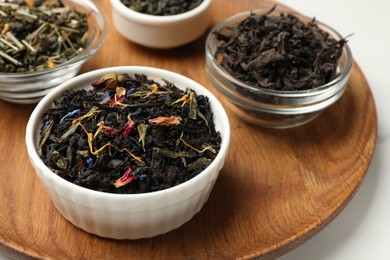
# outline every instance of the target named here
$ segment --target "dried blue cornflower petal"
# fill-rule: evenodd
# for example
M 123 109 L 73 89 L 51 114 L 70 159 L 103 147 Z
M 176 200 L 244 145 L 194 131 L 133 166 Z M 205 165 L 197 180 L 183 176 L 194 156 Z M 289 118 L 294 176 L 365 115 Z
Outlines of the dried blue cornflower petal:
M 64 121 L 64 120 L 74 116 L 82 112 L 81 111 L 80 109 L 79 109 L 77 109 L 68 113 L 63 117 L 61 118 L 60 123 L 61 125 Z
M 110 98 L 110 92 L 108 91 L 106 91 L 102 99 L 103 100 L 108 99 L 106 98 Z
M 137 88 L 132 88 L 128 90 L 126 94 L 127 95 L 129 95 L 135 93 L 137 90 Z
M 148 176 L 145 174 L 140 174 L 138 177 L 139 180 L 142 181 Z
M 87 163 L 90 168 L 93 164 L 93 159 L 90 157 L 89 157 L 86 162 L 87 162 Z

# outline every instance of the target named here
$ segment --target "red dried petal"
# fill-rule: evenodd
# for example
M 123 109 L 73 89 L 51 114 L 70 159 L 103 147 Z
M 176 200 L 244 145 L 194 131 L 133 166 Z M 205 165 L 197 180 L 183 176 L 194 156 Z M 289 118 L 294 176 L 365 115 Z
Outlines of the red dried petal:
M 132 170 L 133 171 L 131 167 L 129 167 L 121 178 L 118 179 L 114 184 L 115 187 L 118 188 L 127 184 L 137 179 L 137 176 L 135 176 L 131 175 Z
M 78 172 L 78 176 L 82 175 L 81 174 L 81 171 L 83 163 L 83 162 L 81 159 L 79 162 Z
M 117 86 L 117 81 L 116 74 L 114 73 L 110 73 L 103 75 L 101 78 L 96 80 L 91 83 L 92 86 L 97 87 L 104 87 L 104 90 L 116 88 Z
M 117 135 L 117 131 L 113 128 L 108 126 L 103 126 L 101 130 L 103 132 L 106 134 L 113 135 Z
M 121 135 L 125 137 L 126 137 L 130 135 L 132 131 L 135 126 L 135 124 L 133 120 L 131 118 L 129 114 L 128 116 L 128 121 L 125 125 L 123 134 Z
M 117 105 L 119 104 L 117 103 L 122 103 L 124 101 L 125 97 L 126 96 L 122 96 L 120 97 L 111 99 L 107 104 L 109 107 L 113 107 Z

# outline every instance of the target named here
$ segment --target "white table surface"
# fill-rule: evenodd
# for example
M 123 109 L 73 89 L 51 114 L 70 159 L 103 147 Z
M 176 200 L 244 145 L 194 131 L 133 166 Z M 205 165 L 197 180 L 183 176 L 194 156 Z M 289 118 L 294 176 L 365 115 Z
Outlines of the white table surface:
M 378 117 L 378 137 L 374 156 L 364 181 L 354 197 L 344 210 L 320 233 L 297 249 L 281 257 L 282 260 L 304 260 L 308 259 L 325 260 L 361 260 L 373 260 L 390 259 L 390 123 L 390 96 L 390 0 L 280 0 L 280 2 L 308 16 L 313 17 L 331 26 L 344 36 L 354 34 L 348 40 L 355 60 L 362 70 L 367 79 L 374 96 Z
M 348 40 L 355 60 L 361 68 L 367 79 L 375 99 L 378 116 L 378 138 L 373 160 L 365 178 L 360 188 L 352 200 L 342 212 L 326 228 L 313 238 L 298 248 L 280 258 L 282 260 L 303 260 L 307 259 L 326 260 L 344 260 L 348 259 L 359 260 L 373 260 L 390 259 L 390 123 L 390 116 L 385 112 L 390 111 L 390 52 L 390 0 L 280 0 L 280 2 L 308 16 L 313 17 L 335 28 L 340 33 L 345 36 L 353 34 Z M 0 259 L 8 259 L 2 256 L 0 252 Z

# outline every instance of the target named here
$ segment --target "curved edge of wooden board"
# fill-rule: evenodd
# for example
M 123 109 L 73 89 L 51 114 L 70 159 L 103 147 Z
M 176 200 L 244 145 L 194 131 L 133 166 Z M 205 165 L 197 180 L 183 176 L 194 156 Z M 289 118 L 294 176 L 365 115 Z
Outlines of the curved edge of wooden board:
M 370 156 L 363 170 L 364 174 L 362 174 L 359 183 L 354 188 L 345 202 L 339 205 L 339 207 L 322 222 L 315 223 L 307 230 L 303 230 L 302 233 L 295 238 L 291 238 L 287 241 L 281 242 L 280 247 L 275 248 L 270 250 L 266 252 L 259 252 L 255 254 L 246 256 L 249 258 L 256 257 L 271 259 L 279 257 L 299 247 L 319 233 L 337 217 L 349 203 L 353 198 L 358 191 L 366 175 L 366 173 L 372 161 L 375 151 L 377 141 L 378 131 L 377 127 L 378 125 L 377 111 L 376 113 L 375 103 L 372 92 L 366 79 L 362 71 L 356 61 L 354 61 L 352 74 L 351 76 L 358 77 L 356 80 L 364 81 L 363 85 L 367 86 L 366 92 L 367 90 L 369 97 L 370 106 L 372 106 L 373 117 L 371 119 L 374 123 L 374 127 L 371 132 L 369 141 L 366 144 L 365 148 Z
M 325 217 L 324 221 L 318 221 L 295 236 L 280 242 L 274 246 L 262 251 L 254 251 L 241 257 L 248 258 L 256 257 L 265 258 L 274 258 L 282 255 L 298 247 L 314 236 L 329 224 L 347 205 L 360 186 L 366 174 L 362 174 L 360 180 L 349 195 L 347 200 L 340 204 L 335 211 L 331 214 Z M 365 166 L 364 173 L 367 170 L 372 160 L 377 137 L 377 118 L 373 96 L 367 82 L 358 65 L 354 63 L 353 71 L 350 77 L 358 77 L 355 80 L 363 81 L 367 92 L 369 101 L 372 108 L 373 116 L 372 121 L 375 121 L 369 141 L 366 145 L 366 150 L 370 151 L 370 157 Z M 28 247 L 28 248 L 22 246 L 14 240 L 5 241 L 5 238 L 0 236 L 0 251 L 4 252 L 4 254 L 12 258 L 24 258 L 28 257 L 33 258 L 45 258 L 45 252 L 39 252 L 37 248 Z

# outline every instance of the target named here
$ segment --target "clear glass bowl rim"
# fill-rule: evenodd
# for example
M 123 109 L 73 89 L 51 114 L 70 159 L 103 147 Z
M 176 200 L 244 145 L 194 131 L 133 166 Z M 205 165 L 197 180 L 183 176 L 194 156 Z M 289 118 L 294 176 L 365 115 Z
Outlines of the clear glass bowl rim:
M 91 13 L 95 13 L 97 18 L 98 23 L 100 23 L 101 29 L 97 30 L 101 33 L 87 46 L 87 48 L 79 54 L 73 58 L 52 68 L 38 71 L 30 72 L 22 72 L 8 73 L 0 72 L 1 80 L 11 80 L 16 79 L 19 81 L 25 78 L 33 77 L 37 77 L 43 75 L 52 73 L 66 68 L 74 65 L 86 59 L 91 56 L 100 49 L 103 44 L 108 33 L 108 24 L 107 19 L 103 10 L 98 4 L 93 1 L 89 0 L 67 0 L 68 2 L 72 2 L 77 4 L 88 10 L 87 16 L 91 14 Z M 95 27 L 99 29 L 99 26 Z
M 265 95 L 284 97 L 305 97 L 313 95 L 317 95 L 322 92 L 326 92 L 334 87 L 337 87 L 338 83 L 348 76 L 352 68 L 353 60 L 351 51 L 348 43 L 345 43 L 343 49 L 346 59 L 344 67 L 333 80 L 324 85 L 306 90 L 285 91 L 254 87 L 247 84 L 235 78 L 226 71 L 217 61 L 214 56 L 212 42 L 215 38 L 212 32 L 219 31 L 227 25 L 233 22 L 238 22 L 252 14 L 264 14 L 269 12 L 269 9 L 257 9 L 255 10 L 242 12 L 229 17 L 222 21 L 212 28 L 206 40 L 206 55 L 219 74 L 229 81 L 245 89 Z M 337 31 L 328 25 L 318 20 L 315 20 L 316 24 L 322 29 L 338 40 L 343 38 Z M 304 22 L 313 20 L 314 19 L 293 11 L 283 11 L 275 10 L 270 13 L 271 15 L 276 14 L 291 14 L 304 21 Z

